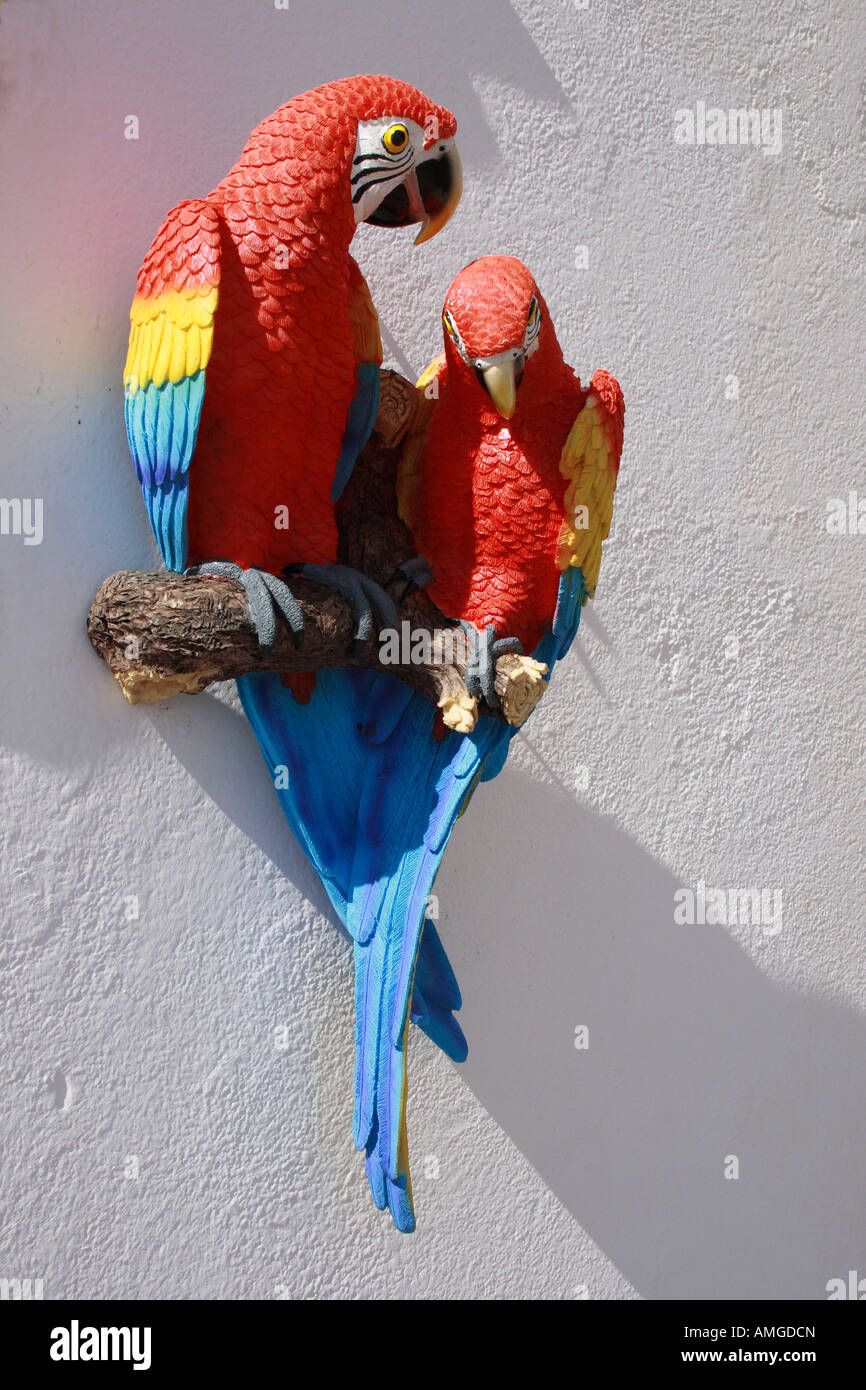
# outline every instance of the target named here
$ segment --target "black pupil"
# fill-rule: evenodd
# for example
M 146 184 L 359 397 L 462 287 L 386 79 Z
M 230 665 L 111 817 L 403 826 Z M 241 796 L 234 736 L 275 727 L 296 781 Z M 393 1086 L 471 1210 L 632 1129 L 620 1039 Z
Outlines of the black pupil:
M 391 136 L 391 142 L 396 148 L 400 148 L 405 143 L 406 133 L 401 130 L 395 130 Z

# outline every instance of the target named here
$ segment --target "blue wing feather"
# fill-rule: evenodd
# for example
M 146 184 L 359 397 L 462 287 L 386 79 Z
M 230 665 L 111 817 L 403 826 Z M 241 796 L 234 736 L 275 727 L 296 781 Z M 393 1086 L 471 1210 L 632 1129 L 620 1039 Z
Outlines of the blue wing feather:
M 465 1059 L 466 1041 L 453 1014 L 461 1005 L 459 988 L 429 913 L 432 889 L 450 834 L 477 780 L 491 780 L 503 767 L 515 729 L 484 716 L 472 734 L 434 738 L 435 711 L 429 701 L 395 678 L 375 671 L 335 670 L 320 673 L 309 705 L 299 705 L 274 674 L 251 675 L 238 682 L 240 696 L 273 773 L 278 763 L 289 767 L 288 787 L 278 793 L 286 815 L 355 942 L 356 1005 L 355 1142 L 366 1154 L 367 1173 L 375 1205 L 389 1210 L 398 1229 L 412 1231 L 414 1222 L 407 1158 L 401 1144 L 405 1090 L 406 1017 L 418 1023 L 451 1058 Z M 555 622 L 533 655 L 552 666 L 568 649 L 579 625 L 584 590 L 582 574 L 573 568 L 562 576 Z
M 578 631 L 582 610 L 587 597 L 587 592 L 583 572 L 579 567 L 570 566 L 563 571 L 559 582 L 557 604 L 551 629 L 544 637 L 533 655 L 539 660 L 545 662 L 552 670 L 553 664 L 567 654 Z
M 204 396 L 205 372 L 201 370 L 175 384 L 167 382 L 158 387 L 152 382 L 145 388 L 127 389 L 125 397 L 125 417 L 128 440 L 152 529 L 165 564 L 171 570 L 182 571 L 186 565 L 188 549 L 187 528 L 189 467 L 195 447 Z
M 503 768 L 515 729 L 485 716 L 471 735 L 449 734 L 439 742 L 433 736 L 435 711 L 420 694 L 401 695 L 391 689 L 397 680 L 383 674 L 363 673 L 369 687 L 367 721 L 392 702 L 384 721 L 389 733 L 368 766 L 361 801 L 360 834 L 351 871 L 353 890 L 346 921 L 355 940 L 356 1008 L 355 1143 L 366 1150 L 366 1166 L 373 1199 L 382 1210 L 387 1206 L 398 1229 L 414 1229 L 410 1183 L 402 1132 L 405 1085 L 406 1017 L 424 1016 L 427 969 L 421 955 L 432 924 L 425 917 L 434 880 L 455 823 L 478 781 L 490 780 Z M 551 668 L 568 650 L 579 626 L 585 591 L 582 571 L 572 568 L 561 576 L 555 620 L 533 655 Z M 458 1026 L 448 1011 L 443 1021 L 433 1016 L 427 1031 L 448 1051 Z M 446 958 L 448 976 L 440 984 L 449 1010 L 459 1006 L 459 991 Z M 436 946 L 431 935 L 429 954 L 435 958 Z
M 380 369 L 378 363 L 362 362 L 357 368 L 357 387 L 350 408 L 340 454 L 331 491 L 332 498 L 336 503 L 348 482 L 359 454 L 369 438 L 378 412 L 380 389 Z

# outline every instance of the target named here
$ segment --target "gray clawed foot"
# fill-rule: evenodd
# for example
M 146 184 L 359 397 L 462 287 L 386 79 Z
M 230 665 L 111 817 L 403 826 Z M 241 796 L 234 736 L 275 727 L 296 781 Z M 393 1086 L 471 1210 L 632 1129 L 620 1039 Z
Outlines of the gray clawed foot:
M 266 571 L 254 568 L 245 570 L 233 562 L 218 560 L 191 566 L 184 572 L 189 575 L 214 576 L 236 579 L 242 585 L 246 593 L 249 614 L 261 648 L 266 653 L 271 650 L 276 640 L 278 629 L 276 614 L 278 609 L 291 630 L 296 647 L 300 647 L 303 639 L 304 625 L 304 614 L 287 583 Z
M 428 561 L 422 555 L 415 555 L 402 562 L 397 568 L 397 574 L 405 576 L 407 583 L 399 598 L 399 603 L 403 603 L 405 599 L 412 589 L 424 589 L 434 582 L 434 576 Z
M 490 623 L 482 633 L 470 622 L 460 619 L 460 626 L 469 638 L 471 654 L 466 673 L 465 681 L 468 692 L 477 699 L 483 698 L 491 709 L 500 709 L 500 700 L 495 687 L 496 659 L 505 652 L 514 652 L 523 655 L 523 645 L 516 636 L 497 639 L 495 626 Z
M 375 628 L 374 611 L 378 614 L 381 624 L 395 629 L 399 628 L 399 616 L 396 606 L 385 590 L 377 583 L 361 572 L 345 565 L 331 563 L 327 565 L 308 564 L 292 565 L 289 570 L 299 573 L 339 593 L 349 601 L 357 621 L 352 641 L 359 646 L 365 644 L 373 637 Z

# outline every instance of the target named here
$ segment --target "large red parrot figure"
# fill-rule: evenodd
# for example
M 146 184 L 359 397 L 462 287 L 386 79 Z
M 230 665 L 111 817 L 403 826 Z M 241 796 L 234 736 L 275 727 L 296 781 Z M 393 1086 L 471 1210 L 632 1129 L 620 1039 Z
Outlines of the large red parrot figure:
M 139 272 L 124 379 L 127 435 L 151 524 L 167 567 L 237 577 L 246 589 L 250 612 L 263 649 L 273 644 L 278 609 L 302 643 L 302 617 L 283 571 L 295 565 L 350 597 L 358 612 L 358 633 L 370 628 L 372 604 L 387 621 L 396 615 L 385 593 L 365 577 L 338 565 L 334 508 L 377 416 L 381 347 L 377 317 L 368 288 L 348 249 L 359 222 L 392 228 L 420 224 L 417 242 L 427 241 L 447 222 L 462 193 L 453 115 L 414 88 L 388 77 L 364 76 L 330 83 L 293 99 L 256 127 L 234 168 L 209 196 L 182 202 L 166 217 Z M 358 803 L 367 754 L 352 744 L 358 737 L 351 673 L 334 671 L 285 680 L 267 671 L 238 681 L 240 698 L 270 768 L 291 771 L 290 783 L 276 781 L 283 810 L 320 876 L 341 919 L 346 921 Z M 450 1018 L 453 978 L 433 927 L 420 953 L 416 998 L 426 989 L 425 1020 L 441 1005 Z
M 139 273 L 124 380 L 128 437 L 156 538 L 169 569 L 222 560 L 244 584 L 263 646 L 274 640 L 273 601 L 300 633 L 300 613 L 280 575 L 288 564 L 334 565 L 338 553 L 334 506 L 375 420 L 381 347 L 375 308 L 349 247 L 359 221 L 395 226 L 421 222 L 424 241 L 446 222 L 461 193 L 452 114 L 403 82 L 367 76 L 334 82 L 289 101 L 255 129 L 234 168 L 207 198 L 182 202 L 165 219 Z M 334 571 L 329 576 L 339 588 L 346 577 Z

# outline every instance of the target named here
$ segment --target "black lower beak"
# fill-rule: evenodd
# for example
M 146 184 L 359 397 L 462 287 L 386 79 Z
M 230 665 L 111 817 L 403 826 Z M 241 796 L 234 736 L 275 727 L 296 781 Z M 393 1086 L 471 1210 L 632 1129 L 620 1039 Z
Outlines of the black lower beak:
M 400 184 L 390 192 L 371 215 L 364 220 L 373 226 L 398 227 L 409 225 L 418 219 L 411 215 L 408 192 L 404 184 Z
M 424 230 L 418 241 L 428 239 L 448 221 L 462 193 L 462 168 L 456 148 L 452 147 L 443 153 L 433 155 L 415 167 L 413 177 L 417 179 L 417 198 L 412 198 L 405 182 L 393 189 L 366 220 L 370 225 L 398 228 L 423 222 Z

